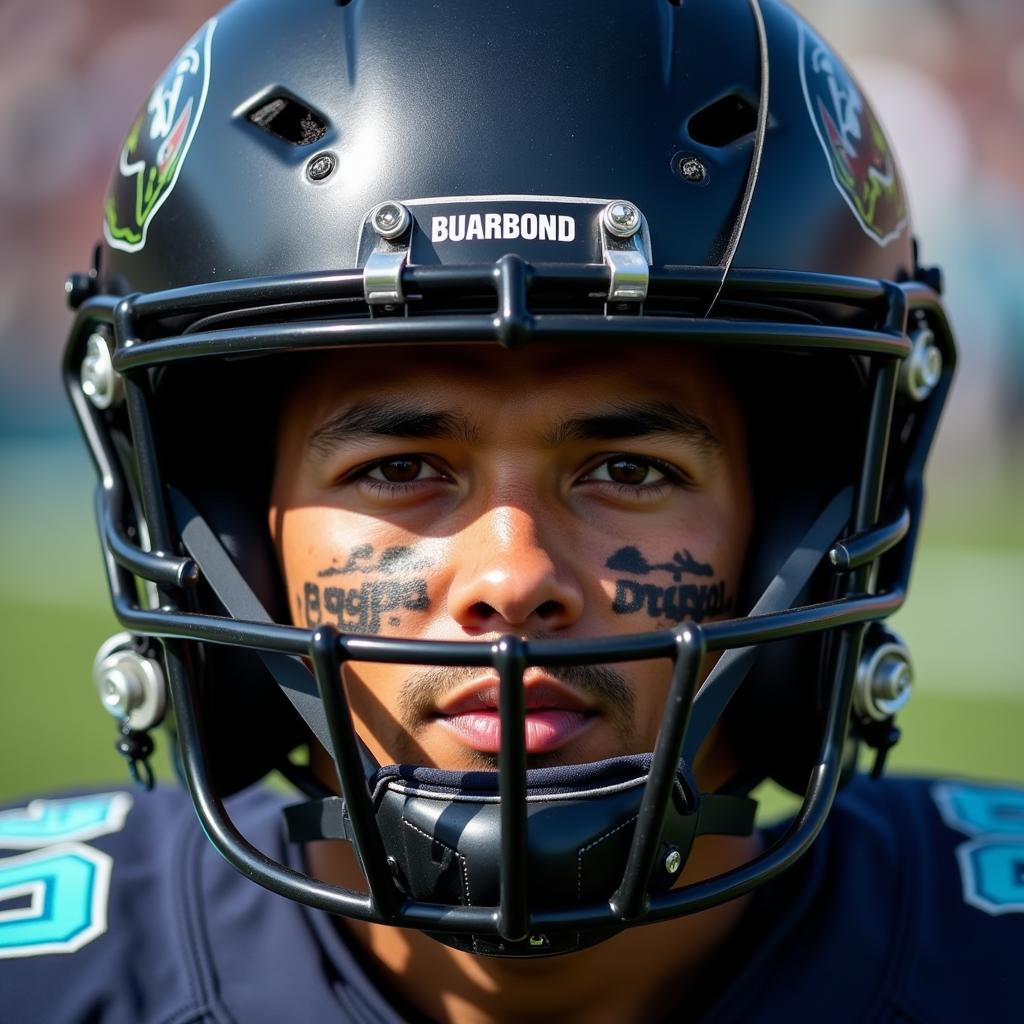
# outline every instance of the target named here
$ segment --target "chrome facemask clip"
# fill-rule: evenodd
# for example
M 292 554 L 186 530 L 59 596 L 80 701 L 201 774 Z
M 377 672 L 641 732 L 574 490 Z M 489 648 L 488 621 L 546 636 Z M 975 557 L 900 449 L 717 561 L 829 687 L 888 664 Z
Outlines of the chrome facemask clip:
M 615 200 L 606 205 L 600 217 L 600 226 L 603 260 L 609 271 L 609 288 L 605 310 L 606 314 L 640 314 L 648 292 L 652 257 L 648 225 L 641 211 L 632 203 L 625 200 Z
M 363 287 L 365 300 L 372 315 L 403 315 L 405 311 L 405 298 L 402 283 L 402 273 L 408 262 L 412 220 L 408 207 L 396 201 L 389 200 L 379 204 L 368 214 L 366 221 L 378 240 L 363 267 Z

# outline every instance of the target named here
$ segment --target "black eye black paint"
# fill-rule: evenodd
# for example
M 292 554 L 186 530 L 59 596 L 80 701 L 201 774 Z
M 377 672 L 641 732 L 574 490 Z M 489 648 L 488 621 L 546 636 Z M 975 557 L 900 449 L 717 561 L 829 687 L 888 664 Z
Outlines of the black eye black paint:
M 664 587 L 653 583 L 644 583 L 627 579 L 617 579 L 612 611 L 624 615 L 645 612 L 651 618 L 665 618 L 678 622 L 686 619 L 697 622 L 707 617 L 724 613 L 730 610 L 733 602 L 731 597 L 727 596 L 724 578 L 716 583 L 681 583 L 684 575 L 707 577 L 715 575 L 711 564 L 696 561 L 688 550 L 674 553 L 670 562 L 651 564 L 635 546 L 626 546 L 619 549 L 609 557 L 605 566 L 618 572 L 642 576 L 657 572 L 668 572 L 676 585 Z
M 649 564 L 637 547 L 631 546 L 619 548 L 606 562 L 606 567 L 622 572 L 639 575 L 644 575 L 661 570 L 671 573 L 674 582 L 679 583 L 684 574 L 700 576 L 712 576 L 714 573 L 711 564 L 697 562 L 687 549 L 674 553 L 669 563 Z
M 311 628 L 332 620 L 342 631 L 367 634 L 379 634 L 383 615 L 390 626 L 401 626 L 399 611 L 424 611 L 430 607 L 426 578 L 368 579 L 350 586 L 324 586 L 312 581 L 305 582 L 300 604 L 307 626 Z M 373 545 L 366 544 L 355 547 L 343 564 L 331 566 L 316 573 L 321 578 L 357 574 L 378 574 L 389 576 L 399 573 L 409 573 L 428 567 L 429 560 L 416 558 L 414 548 L 403 546 L 384 548 L 375 561 Z

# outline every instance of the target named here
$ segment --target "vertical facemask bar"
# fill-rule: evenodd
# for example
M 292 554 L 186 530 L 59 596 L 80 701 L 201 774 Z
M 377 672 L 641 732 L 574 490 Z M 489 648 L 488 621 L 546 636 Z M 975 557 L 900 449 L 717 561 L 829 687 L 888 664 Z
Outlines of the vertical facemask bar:
M 898 372 L 898 364 L 891 359 L 877 364 L 872 373 L 873 384 L 861 478 L 857 489 L 852 526 L 852 533 L 858 534 L 872 527 L 878 519 Z M 862 589 L 869 574 L 872 562 L 852 574 L 853 589 Z
M 851 525 L 852 535 L 860 534 L 870 528 L 878 521 L 899 365 L 893 359 L 874 363 L 871 375 L 871 399 L 860 478 L 858 483 Z M 837 691 L 830 702 L 827 715 L 826 737 L 844 735 L 852 697 L 853 684 L 860 658 L 866 624 L 862 623 L 844 629 L 839 633 L 831 677 L 838 681 Z M 799 819 L 814 796 L 824 796 L 824 805 L 830 807 L 838 781 L 838 773 L 830 762 L 840 758 L 842 746 L 829 740 L 822 760 L 812 771 Z M 873 568 L 877 563 L 872 561 L 850 573 L 846 587 L 846 596 L 869 589 L 873 584 Z
M 398 897 L 387 864 L 387 856 L 376 820 L 363 766 L 360 748 L 352 720 L 350 707 L 343 691 L 339 635 L 332 626 L 319 627 L 314 635 L 311 647 L 311 655 L 317 683 L 329 728 L 338 780 L 352 824 L 356 849 L 369 886 L 374 907 L 384 918 L 394 918 L 398 909 Z
M 126 600 L 134 586 L 133 578 L 114 555 L 109 539 L 114 528 L 120 533 L 120 523 L 115 521 L 115 514 L 124 519 L 125 491 L 123 475 L 108 435 L 100 423 L 100 413 L 87 399 L 82 391 L 79 364 L 81 356 L 80 340 L 85 331 L 95 322 L 80 316 L 76 323 L 67 347 L 63 369 L 64 385 L 99 478 L 94 497 L 95 508 L 108 584 L 112 602 L 116 608 L 120 599 Z M 113 310 L 112 301 L 92 300 L 96 308 L 96 321 L 110 324 Z M 142 569 L 149 553 L 133 548 L 138 566 Z
M 529 928 L 529 900 L 527 870 L 527 830 L 524 672 L 526 667 L 526 644 L 515 636 L 505 636 L 494 647 L 494 665 L 499 677 L 499 713 L 501 734 L 499 756 L 500 823 L 501 833 L 500 897 L 497 928 L 503 938 L 512 943 L 526 939 Z
M 873 365 L 871 376 L 872 390 L 860 479 L 857 488 L 850 532 L 857 535 L 871 528 L 878 521 L 899 365 L 893 360 L 881 360 Z M 849 716 L 849 696 L 860 655 L 866 625 L 862 624 L 842 631 L 836 654 L 834 678 L 841 679 L 840 689 L 846 694 L 840 708 L 833 701 L 828 714 L 839 713 Z M 847 579 L 846 596 L 872 587 L 875 560 L 853 571 Z M 907 316 L 905 302 L 901 308 L 890 311 L 890 319 Z
M 124 374 L 125 401 L 132 437 L 143 513 L 151 544 L 155 551 L 171 553 L 173 548 L 165 495 L 161 477 L 149 408 L 145 369 Z M 122 351 L 139 343 L 131 297 L 120 300 L 114 310 L 113 323 L 116 351 Z M 161 589 L 161 602 L 165 595 Z
M 673 676 L 665 712 L 665 719 L 659 732 L 648 778 L 640 807 L 621 886 L 610 902 L 617 915 L 624 921 L 636 920 L 646 908 L 648 883 L 658 850 L 658 845 L 677 773 L 704 651 L 703 639 L 698 628 L 688 628 L 676 636 Z

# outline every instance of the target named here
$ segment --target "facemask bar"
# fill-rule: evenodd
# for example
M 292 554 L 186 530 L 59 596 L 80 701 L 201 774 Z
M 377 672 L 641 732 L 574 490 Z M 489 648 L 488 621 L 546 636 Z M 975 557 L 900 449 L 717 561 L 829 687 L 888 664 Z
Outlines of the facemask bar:
M 608 281 L 600 266 L 532 267 L 508 255 L 492 267 L 407 267 L 402 276 L 407 295 L 437 295 L 470 288 L 497 293 L 496 313 L 382 318 L 219 327 L 171 337 L 149 336 L 163 316 L 201 316 L 284 301 L 298 317 L 303 303 L 361 295 L 361 271 L 204 286 L 124 299 L 91 297 L 81 305 L 67 350 L 64 380 L 100 474 L 97 504 L 113 605 L 120 622 L 132 632 L 164 638 L 169 683 L 179 729 L 184 774 L 206 832 L 222 854 L 242 872 L 275 892 L 333 913 L 427 930 L 498 935 L 512 940 L 539 931 L 616 927 L 677 917 L 735 898 L 784 870 L 805 851 L 824 823 L 838 783 L 854 678 L 865 624 L 891 614 L 903 603 L 919 514 L 921 470 L 952 374 L 954 346 L 937 294 L 915 281 L 899 285 L 806 274 L 734 270 L 718 302 L 794 299 L 880 311 L 881 331 L 833 324 L 706 320 L 669 316 L 598 316 L 531 312 L 526 297 L 570 288 L 592 294 Z M 835 600 L 656 633 L 581 641 L 466 643 L 371 638 L 200 614 L 187 596 L 202 572 L 195 559 L 183 556 L 168 512 L 149 408 L 150 368 L 176 360 L 358 344 L 496 341 L 511 347 L 528 339 L 589 341 L 596 337 L 626 341 L 651 338 L 853 352 L 871 359 L 871 412 L 850 534 L 829 555 L 844 571 Z M 345 660 L 409 664 L 491 666 L 499 673 L 503 742 L 500 761 L 502 872 L 498 907 L 439 905 L 404 898 L 391 883 L 349 709 L 338 681 Z M 612 663 L 668 657 L 674 665 L 671 693 L 623 877 L 610 901 L 569 909 L 531 908 L 525 870 L 526 813 L 523 674 L 528 666 Z M 659 895 L 647 891 L 676 764 L 714 723 L 746 673 L 721 671 L 721 686 L 710 677 L 693 701 L 703 652 L 727 651 L 720 662 L 758 644 L 823 630 L 836 630 L 830 698 L 822 744 L 800 810 L 785 835 L 755 859 L 722 875 Z M 266 858 L 237 832 L 211 782 L 192 643 L 207 642 L 312 659 L 327 719 L 339 781 L 349 803 L 358 853 L 370 884 L 370 895 L 328 885 Z M 908 510 L 891 523 L 877 523 L 899 361 L 911 351 L 906 334 L 907 312 L 927 314 L 944 356 L 943 376 L 921 413 L 906 478 Z M 105 423 L 78 386 L 83 335 L 97 323 L 112 324 L 116 346 L 114 365 L 123 376 L 142 506 L 154 550 L 145 552 L 128 538 L 125 483 Z M 720 283 L 714 269 L 651 268 L 651 295 L 708 297 Z M 908 539 L 900 569 L 885 593 L 869 592 L 880 555 Z M 133 594 L 135 575 L 159 585 L 159 608 L 142 608 Z

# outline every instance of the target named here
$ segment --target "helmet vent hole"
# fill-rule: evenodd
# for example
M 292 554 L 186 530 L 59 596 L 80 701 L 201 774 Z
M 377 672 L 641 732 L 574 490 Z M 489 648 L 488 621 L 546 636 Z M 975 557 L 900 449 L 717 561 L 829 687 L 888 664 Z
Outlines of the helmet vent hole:
M 262 99 L 245 114 L 246 118 L 258 127 L 294 145 L 307 145 L 318 141 L 325 135 L 328 126 L 325 119 L 303 103 L 287 95 L 277 94 Z
M 693 141 L 709 147 L 724 147 L 755 132 L 757 124 L 757 107 L 741 94 L 734 93 L 720 98 L 696 113 L 688 120 L 687 131 Z

